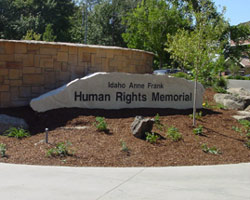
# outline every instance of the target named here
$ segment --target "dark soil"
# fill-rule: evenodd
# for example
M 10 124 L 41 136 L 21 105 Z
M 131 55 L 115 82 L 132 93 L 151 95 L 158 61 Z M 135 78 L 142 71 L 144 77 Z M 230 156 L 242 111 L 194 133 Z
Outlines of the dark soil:
M 236 120 L 231 117 L 236 111 L 213 108 L 198 110 L 202 112 L 202 117 L 197 120 L 197 125 L 203 125 L 203 136 L 197 136 L 193 134 L 192 120 L 189 116 L 193 110 L 156 109 L 133 109 L 111 110 L 69 109 L 62 109 L 54 110 L 43 113 L 36 113 L 29 107 L 1 109 L 0 113 L 24 118 L 29 125 L 32 136 L 24 139 L 9 138 L 5 136 L 0 136 L 0 143 L 6 144 L 7 149 L 6 153 L 6 157 L 0 158 L 0 162 L 43 165 L 84 166 L 112 166 L 116 167 L 120 166 L 124 167 L 137 166 L 172 166 L 195 165 L 224 164 L 246 162 L 250 162 L 250 151 L 244 144 L 247 140 L 245 134 L 234 131 L 231 126 L 242 127 Z M 153 118 L 158 113 L 160 116 L 160 122 L 166 127 L 175 126 L 183 136 L 183 139 L 177 142 L 173 141 L 166 136 L 166 130 L 159 130 L 155 125 L 153 131 L 162 137 L 156 144 L 151 144 L 145 140 L 136 138 L 131 134 L 130 127 L 136 115 Z M 60 142 L 66 142 L 68 141 L 72 143 L 70 149 L 74 150 L 74 155 L 63 157 L 50 157 L 46 156 L 47 151 Z M 109 130 L 108 132 L 99 132 L 93 124 L 97 115 L 105 117 Z M 216 155 L 208 153 L 204 153 L 201 148 L 202 144 L 207 144 L 208 147 L 216 147 L 220 150 L 221 154 Z M 211 89 L 207 89 L 204 98 L 210 105 L 215 105 L 213 98 L 214 93 Z M 44 128 L 49 128 L 49 144 L 41 142 L 45 136 Z M 129 151 L 122 151 L 121 140 L 126 145 Z M 86 129 L 75 129 L 80 126 Z

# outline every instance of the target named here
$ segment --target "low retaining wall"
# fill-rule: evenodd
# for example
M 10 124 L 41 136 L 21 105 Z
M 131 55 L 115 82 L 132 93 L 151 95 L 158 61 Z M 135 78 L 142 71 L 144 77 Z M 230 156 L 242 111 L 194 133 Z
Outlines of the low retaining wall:
M 138 50 L 115 47 L 88 45 L 65 43 L 55 43 L 32 41 L 22 41 L 0 40 L 0 107 L 12 107 L 28 105 L 31 99 L 71 81 L 72 80 L 82 77 L 90 73 L 101 71 L 104 72 L 112 72 L 143 73 L 152 73 L 153 53 Z

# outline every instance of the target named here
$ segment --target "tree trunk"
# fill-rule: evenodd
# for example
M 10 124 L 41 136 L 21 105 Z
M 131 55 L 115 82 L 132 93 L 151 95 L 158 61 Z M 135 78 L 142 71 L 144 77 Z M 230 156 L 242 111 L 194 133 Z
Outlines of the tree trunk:
M 198 75 L 197 72 L 197 68 L 196 70 L 195 82 L 194 87 L 194 95 L 193 99 L 194 97 L 193 104 L 193 127 L 197 126 L 196 125 L 196 104 L 197 90 L 197 79 Z

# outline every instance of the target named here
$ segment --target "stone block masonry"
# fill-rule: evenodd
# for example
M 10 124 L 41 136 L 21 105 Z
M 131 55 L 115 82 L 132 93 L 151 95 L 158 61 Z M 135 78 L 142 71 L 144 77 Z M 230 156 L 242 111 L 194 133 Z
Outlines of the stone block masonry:
M 31 99 L 51 90 L 59 87 L 77 78 L 83 77 L 90 73 L 99 72 L 123 72 L 141 74 L 148 73 L 152 73 L 153 58 L 154 54 L 149 52 L 139 50 L 114 47 L 65 43 L 61 43 L 34 41 L 25 41 L 3 40 L 0 39 L 0 107 L 11 107 L 24 106 L 28 105 Z

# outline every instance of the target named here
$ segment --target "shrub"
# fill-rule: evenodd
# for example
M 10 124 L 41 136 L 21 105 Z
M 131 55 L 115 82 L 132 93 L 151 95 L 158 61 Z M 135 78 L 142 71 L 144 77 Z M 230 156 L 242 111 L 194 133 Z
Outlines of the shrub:
M 0 143 L 0 151 L 1 157 L 5 157 L 6 155 L 6 145 L 2 143 Z
M 196 118 L 197 120 L 202 118 L 202 111 L 198 112 L 196 112 L 195 116 L 195 120 Z M 193 118 L 193 114 L 190 114 L 189 117 L 192 118 Z
M 248 140 L 245 144 L 245 145 L 249 150 L 250 148 L 250 140 Z
M 157 129 L 162 130 L 163 130 L 163 126 L 160 121 L 160 117 L 158 113 L 157 113 L 155 117 L 154 118 L 154 124 L 155 124 Z
M 225 88 L 219 87 L 218 86 L 214 86 L 213 88 L 215 92 L 219 93 L 223 93 L 226 94 L 227 92 Z
M 159 138 L 159 136 L 154 133 L 150 133 L 146 132 L 145 135 L 146 133 L 146 141 L 152 144 L 152 143 L 156 143 Z
M 14 137 L 20 139 L 24 138 L 25 137 L 29 137 L 30 135 L 30 133 L 26 130 L 22 128 L 18 128 L 12 127 L 10 128 L 4 132 L 4 136 L 5 135 L 9 137 Z
M 108 130 L 107 125 L 107 124 L 104 117 L 96 117 L 96 122 L 94 124 L 98 130 L 99 131 L 107 131 Z
M 210 148 L 206 145 L 208 144 L 202 144 L 202 151 L 206 153 L 215 154 L 221 154 L 220 150 L 215 147 L 215 146 Z
M 182 139 L 182 134 L 178 132 L 180 131 L 175 127 L 173 126 L 169 128 L 168 129 L 166 134 L 167 136 L 168 137 L 174 141 L 178 141 Z
M 199 125 L 199 127 L 193 129 L 193 133 L 196 135 L 202 135 L 203 133 L 203 126 L 201 125 Z
M 184 78 L 188 80 L 192 80 L 192 76 L 189 75 L 189 74 L 182 72 L 178 72 L 171 75 L 178 78 Z
M 129 152 L 129 149 L 126 144 L 123 140 L 120 140 L 122 148 L 120 149 L 125 152 Z
M 69 150 L 69 146 L 73 146 L 72 145 L 70 142 L 64 143 L 65 142 L 61 142 L 57 144 L 56 147 L 52 148 L 47 151 L 47 156 L 51 157 L 54 156 L 58 156 L 62 157 L 69 156 L 73 155 L 74 152 L 70 149 Z

